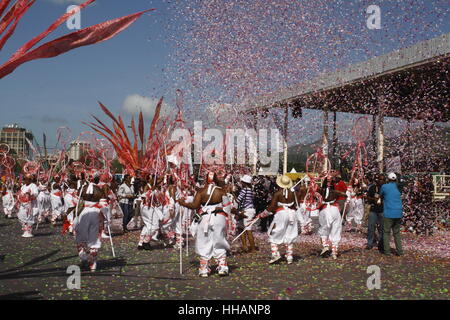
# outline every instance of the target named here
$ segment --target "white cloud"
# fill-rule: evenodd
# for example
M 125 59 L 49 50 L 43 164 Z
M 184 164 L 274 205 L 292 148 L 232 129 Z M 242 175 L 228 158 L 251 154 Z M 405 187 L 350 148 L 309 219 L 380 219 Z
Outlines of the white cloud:
M 152 118 L 154 114 L 159 99 L 150 98 L 148 97 L 142 96 L 138 94 L 133 94 L 126 97 L 123 103 L 122 108 L 127 114 L 134 115 L 138 115 L 141 110 L 143 113 L 144 117 L 148 118 Z M 174 109 L 172 108 L 164 102 L 163 103 L 161 113 L 163 115 L 173 114 Z

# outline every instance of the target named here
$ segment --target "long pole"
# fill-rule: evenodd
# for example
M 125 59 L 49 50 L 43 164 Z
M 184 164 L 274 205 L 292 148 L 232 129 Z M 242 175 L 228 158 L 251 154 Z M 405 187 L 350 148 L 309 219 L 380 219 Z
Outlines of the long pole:
M 383 97 L 379 97 L 377 102 L 378 106 L 377 125 L 377 160 L 379 168 L 379 172 L 382 173 L 384 172 L 384 126 L 383 109 L 385 101 L 384 101 Z
M 115 259 L 116 255 L 115 257 L 115 252 L 113 243 L 112 238 L 112 232 L 111 234 L 110 224 L 108 220 L 107 224 L 108 232 L 110 240 L 111 247 L 113 256 Z
M 190 209 L 184 209 L 186 212 L 188 216 L 187 224 L 186 222 L 185 224 L 186 242 L 186 256 L 190 255 L 189 254 L 189 235 L 190 217 L 190 212 L 188 210 Z
M 232 240 L 232 243 L 242 236 L 247 230 L 250 230 L 251 226 L 252 226 L 260 219 L 259 214 L 255 219 L 246 226 L 245 225 L 244 231 L 239 234 L 236 238 Z
M 284 131 L 284 155 L 283 170 L 283 174 L 286 174 L 288 169 L 287 167 L 288 165 L 288 145 L 287 141 L 288 129 L 288 112 L 289 110 L 287 105 L 285 108 Z
M 180 264 L 180 274 L 183 274 L 182 256 L 182 244 L 180 244 L 179 248 Z M 181 239 L 183 238 L 182 223 L 181 211 L 179 212 L 180 216 L 179 223 L 180 225 Z

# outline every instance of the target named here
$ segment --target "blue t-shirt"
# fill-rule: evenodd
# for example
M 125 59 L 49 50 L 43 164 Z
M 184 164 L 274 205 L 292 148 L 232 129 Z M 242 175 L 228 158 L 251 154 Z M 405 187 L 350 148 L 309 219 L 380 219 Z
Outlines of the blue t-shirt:
M 383 213 L 384 217 L 389 218 L 402 218 L 403 214 L 403 209 L 401 197 L 401 194 L 395 182 L 391 182 L 386 184 L 382 185 L 380 193 L 383 198 L 383 209 L 384 209 Z

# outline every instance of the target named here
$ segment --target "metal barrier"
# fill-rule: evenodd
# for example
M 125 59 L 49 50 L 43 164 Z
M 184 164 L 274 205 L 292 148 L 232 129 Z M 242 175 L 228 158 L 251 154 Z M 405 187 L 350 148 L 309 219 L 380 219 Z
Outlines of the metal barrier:
M 450 196 L 450 175 L 433 175 L 433 184 L 434 188 L 433 193 L 433 200 L 443 200 Z

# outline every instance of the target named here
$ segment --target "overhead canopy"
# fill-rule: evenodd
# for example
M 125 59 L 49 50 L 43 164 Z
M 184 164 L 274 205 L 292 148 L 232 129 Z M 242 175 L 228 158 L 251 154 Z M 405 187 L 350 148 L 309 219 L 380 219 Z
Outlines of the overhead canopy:
M 366 114 L 377 114 L 381 113 L 385 116 L 410 119 L 446 122 L 450 120 L 450 113 L 449 102 L 450 98 L 449 89 L 450 33 L 429 40 L 421 42 L 411 47 L 401 49 L 348 67 L 333 73 L 321 75 L 314 79 L 279 91 L 271 95 L 260 97 L 247 105 L 254 106 L 246 112 L 264 112 L 271 108 L 280 108 L 291 107 Z

